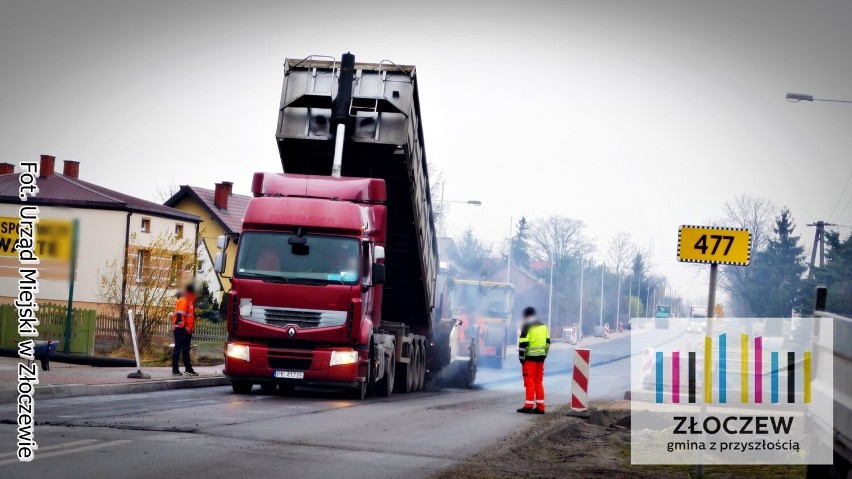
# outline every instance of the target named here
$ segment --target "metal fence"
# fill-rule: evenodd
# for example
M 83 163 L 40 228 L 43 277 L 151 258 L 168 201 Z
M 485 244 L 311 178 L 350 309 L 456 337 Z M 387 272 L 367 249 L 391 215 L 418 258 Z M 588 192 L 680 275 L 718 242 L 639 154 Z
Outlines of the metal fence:
M 131 347 L 129 324 L 127 320 L 99 314 L 96 321 L 95 352 L 102 354 L 110 353 L 123 346 Z M 197 349 L 199 356 L 218 357 L 222 355 L 224 344 L 227 334 L 227 329 L 224 322 L 213 322 L 202 320 L 196 320 L 193 334 L 192 343 Z M 151 340 L 151 344 L 155 347 L 160 346 L 166 348 L 174 342 L 172 327 L 170 321 L 163 321 L 155 324 Z

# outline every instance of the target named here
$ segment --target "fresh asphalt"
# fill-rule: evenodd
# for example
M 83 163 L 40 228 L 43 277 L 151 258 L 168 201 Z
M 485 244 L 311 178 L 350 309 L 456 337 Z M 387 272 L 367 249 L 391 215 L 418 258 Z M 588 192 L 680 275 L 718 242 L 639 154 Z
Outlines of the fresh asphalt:
M 48 477 L 79 478 L 196 477 L 233 479 L 243 477 L 315 477 L 414 478 L 425 477 L 486 447 L 527 424 L 531 417 L 513 412 L 524 401 L 517 359 L 508 359 L 503 370 L 480 369 L 475 389 L 436 389 L 405 395 L 356 401 L 331 392 L 299 391 L 291 395 L 261 393 L 257 387 L 249 396 L 234 395 L 228 386 L 134 394 L 43 400 L 36 403 L 36 440 L 40 446 L 32 463 L 19 463 L 14 455 L 16 437 L 14 404 L 0 405 L 0 477 L 19 478 Z M 621 399 L 630 382 L 630 335 L 590 346 L 592 357 L 590 395 L 592 399 Z M 556 344 L 547 362 L 546 387 L 551 409 L 570 400 L 572 348 Z M 667 337 L 679 336 L 683 331 L 676 328 L 667 333 Z M 637 339 L 647 332 L 637 331 Z

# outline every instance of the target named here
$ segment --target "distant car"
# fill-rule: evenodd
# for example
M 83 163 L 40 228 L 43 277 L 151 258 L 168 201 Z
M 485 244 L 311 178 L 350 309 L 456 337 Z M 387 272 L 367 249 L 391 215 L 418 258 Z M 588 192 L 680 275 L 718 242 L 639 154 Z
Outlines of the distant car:
M 705 325 L 700 323 L 701 322 L 689 321 L 686 331 L 687 333 L 702 334 L 705 332 Z

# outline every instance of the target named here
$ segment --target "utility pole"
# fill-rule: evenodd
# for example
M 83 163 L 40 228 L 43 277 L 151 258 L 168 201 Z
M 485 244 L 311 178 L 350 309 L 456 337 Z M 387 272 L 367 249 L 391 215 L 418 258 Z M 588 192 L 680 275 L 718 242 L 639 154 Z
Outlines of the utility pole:
M 584 269 L 585 263 L 584 258 L 580 257 L 580 265 L 581 269 L 580 274 L 580 281 L 579 304 L 579 321 L 578 342 L 582 336 L 583 314 L 583 296 L 584 274 Z
M 815 235 L 809 269 L 808 277 L 813 279 L 817 249 L 819 246 L 820 258 L 819 266 L 824 268 L 825 262 L 825 226 L 842 226 L 837 224 L 829 223 L 821 220 L 813 223 L 807 224 L 807 226 L 812 226 L 816 227 Z
M 510 217 L 509 234 L 509 239 L 508 241 L 509 247 L 507 255 L 507 266 L 506 283 L 511 283 L 511 270 L 512 262 L 513 240 L 512 230 L 513 222 L 513 218 Z
M 605 267 L 602 262 L 601 267 L 601 284 L 600 307 L 600 322 L 599 326 L 603 329 L 603 317 L 604 295 L 604 281 Z
M 633 278 L 634 274 L 632 272 L 631 275 L 629 285 L 628 306 L 628 319 L 632 319 L 632 286 Z
M 553 303 L 552 299 L 553 295 L 553 287 L 554 265 L 554 259 L 555 258 L 551 257 L 551 262 L 550 283 L 549 294 L 548 317 L 548 330 L 552 329 L 551 328 L 552 322 L 552 315 Z

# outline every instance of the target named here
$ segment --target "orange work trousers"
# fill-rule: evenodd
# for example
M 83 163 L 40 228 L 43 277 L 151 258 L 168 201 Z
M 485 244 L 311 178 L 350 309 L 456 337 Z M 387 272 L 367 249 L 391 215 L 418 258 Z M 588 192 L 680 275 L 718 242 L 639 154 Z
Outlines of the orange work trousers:
M 527 360 L 522 364 L 523 379 L 526 394 L 524 408 L 531 408 L 535 407 L 543 411 L 545 410 L 545 396 L 543 382 L 544 366 L 544 362 L 539 362 Z

